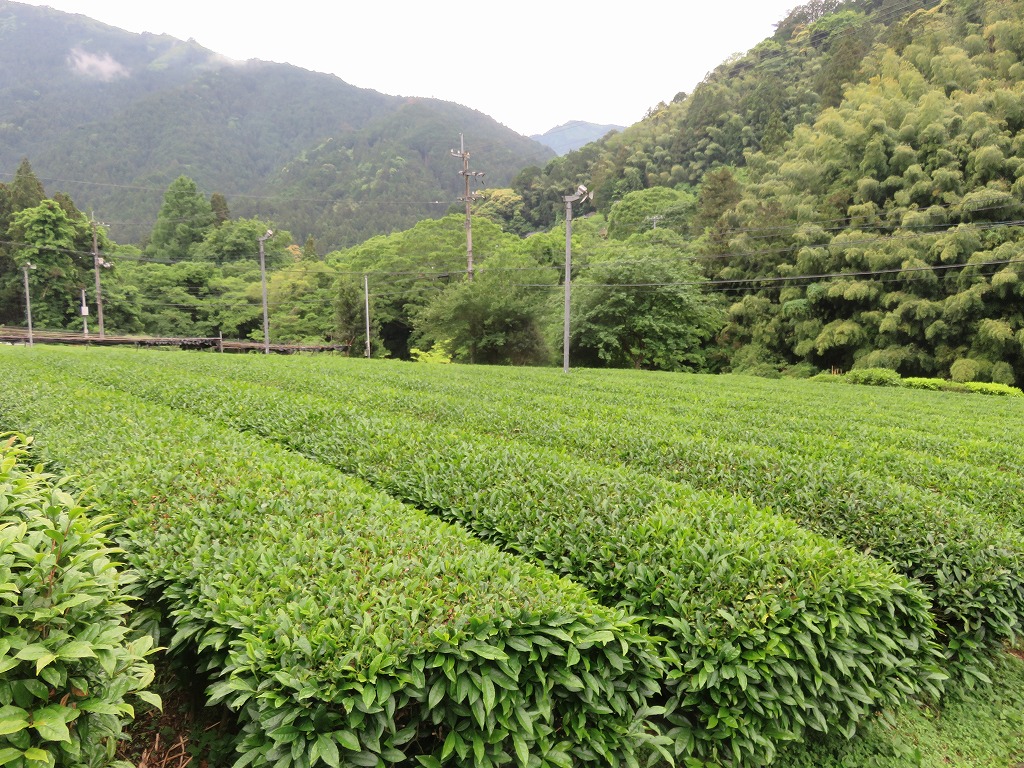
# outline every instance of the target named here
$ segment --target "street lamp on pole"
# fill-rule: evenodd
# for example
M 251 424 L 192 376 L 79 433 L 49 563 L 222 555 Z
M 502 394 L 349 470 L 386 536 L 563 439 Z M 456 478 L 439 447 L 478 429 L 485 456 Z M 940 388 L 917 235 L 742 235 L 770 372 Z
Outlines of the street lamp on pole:
M 264 242 L 273 236 L 273 231 L 268 229 L 264 236 L 258 237 L 262 290 L 263 331 L 264 337 L 264 353 L 269 355 L 270 349 L 269 321 L 268 312 L 268 299 L 266 278 L 264 244 Z
M 26 311 L 28 331 L 28 342 L 29 346 L 33 346 L 33 330 L 32 325 L 31 302 L 28 275 L 28 271 L 36 269 L 33 264 L 26 262 L 22 267 L 24 279 L 24 285 L 26 305 Z
M 588 191 L 586 186 L 580 184 L 575 194 L 563 196 L 566 212 L 566 247 L 564 293 L 563 349 L 563 369 L 565 373 L 569 373 L 570 315 L 571 273 L 571 238 L 572 204 L 582 199 L 593 199 L 593 192 Z

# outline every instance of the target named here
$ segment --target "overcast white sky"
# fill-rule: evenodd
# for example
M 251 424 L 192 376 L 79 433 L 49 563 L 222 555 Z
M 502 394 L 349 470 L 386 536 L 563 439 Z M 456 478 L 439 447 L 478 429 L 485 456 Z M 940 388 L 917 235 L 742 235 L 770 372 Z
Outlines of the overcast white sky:
M 434 97 L 463 104 L 487 114 L 524 135 L 539 133 L 574 119 L 627 126 L 641 119 L 649 108 L 695 86 L 714 67 L 733 53 L 743 52 L 773 33 L 773 25 L 802 0 L 641 0 L 637 2 L 530 0 L 511 2 L 444 3 L 403 0 L 295 0 L 263 3 L 227 0 L 30 0 L 30 4 L 81 14 L 132 32 L 166 33 L 181 39 L 193 38 L 203 46 L 237 60 L 258 59 L 289 63 L 312 70 L 336 74 L 348 83 L 394 95 Z

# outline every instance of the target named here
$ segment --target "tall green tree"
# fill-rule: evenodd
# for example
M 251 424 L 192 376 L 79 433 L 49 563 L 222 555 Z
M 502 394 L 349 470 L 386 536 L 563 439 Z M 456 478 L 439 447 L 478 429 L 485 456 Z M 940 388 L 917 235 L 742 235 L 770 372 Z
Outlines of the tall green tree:
M 256 218 L 243 218 L 229 221 L 218 227 L 207 230 L 203 238 L 191 248 L 191 259 L 199 261 L 211 262 L 219 266 L 235 262 L 248 262 L 258 265 L 259 239 L 265 236 L 267 231 L 272 231 L 274 235 L 264 241 L 264 257 L 268 268 L 280 267 L 294 260 L 288 249 L 293 237 L 289 232 L 276 230 L 272 222 Z
M 692 260 L 681 258 L 674 248 L 660 246 L 634 247 L 603 254 L 603 260 L 594 260 L 584 274 L 575 281 L 571 317 L 570 353 L 573 360 L 582 365 L 677 371 L 703 370 L 707 361 L 706 344 L 721 327 L 722 314 L 717 302 L 703 291 L 704 280 Z
M 40 328 L 60 329 L 66 327 L 74 317 L 80 304 L 80 289 L 86 286 L 86 273 L 92 262 L 91 254 L 76 249 L 76 244 L 84 235 L 84 222 L 72 220 L 56 201 L 45 199 L 36 206 L 15 212 L 7 233 L 16 244 L 14 259 L 19 270 L 28 262 L 36 268 L 29 272 L 29 279 L 34 321 Z
M 668 228 L 680 234 L 688 233 L 694 216 L 696 204 L 695 196 L 690 192 L 662 187 L 655 187 L 650 189 L 630 193 L 613 205 L 608 217 L 608 234 L 611 239 L 624 240 L 638 233 L 659 228 Z
M 322 262 L 301 260 L 271 276 L 268 288 L 271 334 L 274 342 L 289 343 L 318 344 L 335 340 L 336 318 L 332 305 L 337 295 L 337 275 L 335 270 Z M 350 343 L 351 339 L 345 339 L 342 343 Z
M 216 218 L 210 203 L 199 190 L 195 182 L 190 177 L 180 176 L 167 188 L 147 249 L 148 254 L 161 260 L 178 261 L 190 258 L 194 249 L 214 226 Z
M 353 275 L 342 275 L 337 278 L 333 303 L 335 323 L 333 337 L 337 344 L 348 345 L 348 355 L 353 356 L 362 356 L 365 352 L 366 318 L 365 314 L 366 308 L 365 294 L 363 280 Z M 379 325 L 373 305 L 370 314 L 371 352 L 376 355 L 388 353 L 380 343 Z
M 316 261 L 320 260 L 315 239 L 310 233 L 307 238 L 302 248 L 300 259 L 303 261 Z
M 225 196 L 219 192 L 214 192 L 210 198 L 211 209 L 214 215 L 215 222 L 215 226 L 219 227 L 231 219 L 228 204 Z
M 12 211 L 18 211 L 39 205 L 46 197 L 43 185 L 32 169 L 29 161 L 26 157 L 21 162 L 15 172 L 14 178 L 9 186 L 10 200 Z
M 12 216 L 16 212 L 39 205 L 46 197 L 43 185 L 34 173 L 26 157 L 20 163 L 10 184 L 0 184 L 0 233 L 7 234 L 12 223 Z M 22 276 L 19 265 L 16 260 L 16 251 L 20 247 L 17 243 L 0 242 L 0 323 L 24 323 L 24 292 Z
M 713 227 L 725 213 L 735 206 L 742 198 L 742 187 L 736 179 L 734 174 L 729 168 L 720 168 L 705 175 L 704 179 L 698 191 L 697 200 L 697 224 L 704 228 Z
M 541 267 L 527 256 L 494 256 L 485 263 L 472 281 L 464 279 L 450 286 L 423 308 L 416 317 L 416 337 L 426 349 L 439 342 L 448 350 L 456 361 L 470 363 L 532 365 L 549 362 L 551 355 L 544 338 L 545 294 L 536 287 L 540 285 L 557 285 L 557 273 Z

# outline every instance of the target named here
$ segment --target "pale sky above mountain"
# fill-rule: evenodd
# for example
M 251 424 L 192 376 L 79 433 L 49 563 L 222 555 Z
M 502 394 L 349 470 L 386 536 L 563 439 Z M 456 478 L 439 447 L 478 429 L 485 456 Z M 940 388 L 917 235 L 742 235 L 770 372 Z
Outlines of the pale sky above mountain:
M 434 97 L 463 104 L 485 113 L 524 135 L 539 133 L 572 120 L 628 125 L 640 120 L 649 108 L 691 89 L 732 53 L 743 52 L 774 32 L 774 27 L 799 0 L 660 0 L 610 4 L 607 0 L 558 3 L 547 0 L 521 0 L 511 3 L 353 2 L 335 3 L 307 0 L 264 4 L 231 0 L 47 0 L 29 3 L 80 14 L 132 32 L 166 33 L 181 39 L 192 38 L 205 47 L 234 59 L 259 59 L 289 63 L 311 70 L 333 73 L 350 84 L 394 95 Z

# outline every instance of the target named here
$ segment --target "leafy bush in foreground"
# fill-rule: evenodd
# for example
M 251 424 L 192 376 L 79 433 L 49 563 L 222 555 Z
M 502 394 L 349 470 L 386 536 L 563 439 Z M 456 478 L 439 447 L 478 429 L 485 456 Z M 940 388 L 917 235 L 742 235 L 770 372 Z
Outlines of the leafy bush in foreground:
M 661 666 L 646 634 L 620 611 L 596 605 L 581 587 L 507 555 L 442 522 L 399 504 L 363 484 L 260 440 L 61 375 L 37 376 L 11 365 L 0 399 L 2 419 L 34 430 L 47 454 L 89 473 L 98 494 L 121 519 L 129 556 L 150 587 L 159 590 L 178 631 L 171 645 L 195 647 L 213 681 L 209 696 L 239 712 L 243 730 L 238 766 L 370 766 L 416 759 L 425 767 L 451 763 L 484 766 L 512 763 L 531 768 L 597 764 L 636 765 L 643 744 L 654 743 L 644 719 L 648 700 L 657 692 Z
M 120 551 L 110 547 L 104 535 L 104 517 L 94 517 L 62 487 L 66 482 L 29 465 L 28 440 L 15 434 L 0 438 L 0 765 L 18 768 L 119 765 L 114 755 L 124 724 L 135 715 L 127 696 L 159 706 L 159 697 L 145 690 L 154 676 L 152 665 L 145 661 L 153 643 L 147 634 L 133 639 L 125 621 L 129 600 L 123 588 L 132 580 L 110 558 Z

